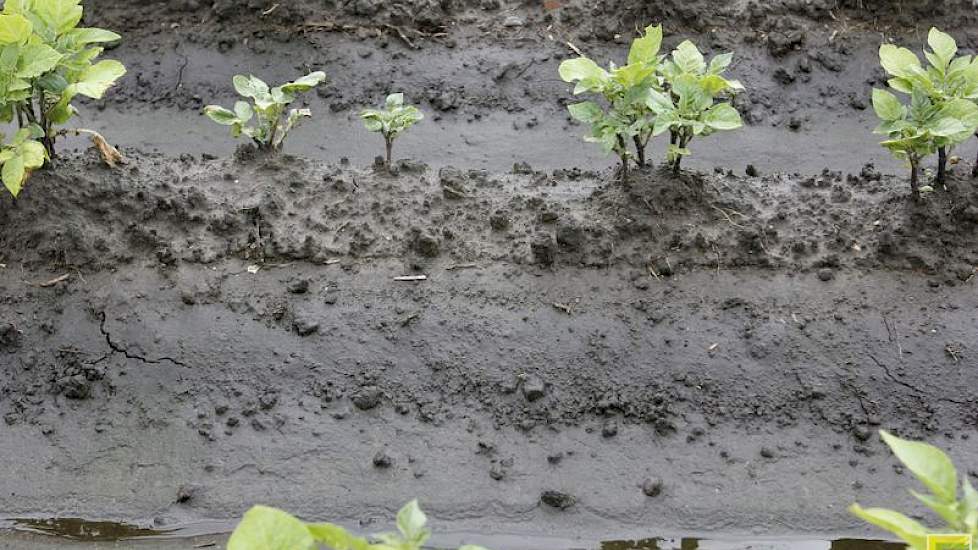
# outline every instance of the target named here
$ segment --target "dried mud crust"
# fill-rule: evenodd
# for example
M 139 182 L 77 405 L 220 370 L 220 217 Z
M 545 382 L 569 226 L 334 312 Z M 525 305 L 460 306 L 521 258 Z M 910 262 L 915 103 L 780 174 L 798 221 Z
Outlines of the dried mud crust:
M 258 264 L 296 261 L 351 264 L 372 259 L 397 259 L 408 273 L 468 264 L 505 263 L 532 270 L 577 266 L 631 269 L 636 285 L 648 285 L 651 279 L 704 270 L 720 271 L 748 267 L 811 273 L 827 280 L 838 270 L 870 271 L 882 268 L 922 272 L 941 285 L 970 280 L 978 263 L 978 246 L 973 238 L 978 222 L 978 191 L 974 179 L 952 176 L 949 190 L 928 194 L 920 204 L 909 201 L 903 179 L 882 176 L 869 165 L 857 176 L 828 172 L 816 177 L 741 177 L 726 173 L 673 175 L 657 168 L 635 173 L 628 187 L 576 169 L 541 173 L 522 163 L 507 175 L 448 167 L 435 171 L 411 161 L 400 161 L 395 175 L 290 157 L 231 160 L 138 156 L 122 170 L 109 170 L 87 155 L 62 159 L 54 169 L 37 172 L 19 202 L 5 197 L 0 208 L 0 225 L 13 229 L 0 236 L 4 262 L 39 269 L 77 269 L 95 271 L 129 265 L 211 264 L 231 257 Z
M 145 2 L 126 1 L 95 6 L 99 19 L 124 29 L 155 28 L 176 23 L 208 24 L 215 30 L 230 24 L 245 27 L 291 26 L 302 23 L 343 27 L 392 25 L 423 33 L 443 33 L 459 26 L 474 26 L 482 30 L 515 28 L 525 25 L 563 25 L 581 28 L 601 39 L 611 40 L 624 29 L 644 27 L 650 21 L 661 21 L 675 28 L 703 32 L 713 27 L 732 27 L 746 23 L 761 28 L 791 19 L 793 24 L 830 24 L 844 18 L 872 25 L 914 28 L 923 18 L 946 26 L 965 27 L 975 21 L 974 6 L 970 0 L 931 0 L 914 2 L 903 0 L 781 0 L 766 2 L 751 0 L 669 0 L 660 2 L 604 0 L 594 2 L 581 0 L 525 1 L 493 0 L 308 0 L 278 4 L 272 0 L 219 0 L 212 2 L 197 0 L 164 0 Z

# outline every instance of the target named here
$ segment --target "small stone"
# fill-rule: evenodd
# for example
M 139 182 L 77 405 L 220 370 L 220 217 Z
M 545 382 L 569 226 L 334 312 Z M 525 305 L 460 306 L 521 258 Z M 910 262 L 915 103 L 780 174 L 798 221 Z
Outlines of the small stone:
M 748 164 L 745 172 L 747 176 L 752 177 L 757 177 L 760 175 L 758 169 L 752 164 Z
M 303 294 L 307 292 L 309 288 L 310 284 L 309 279 L 296 279 L 288 283 L 286 288 L 289 293 L 296 294 Z
M 864 426 L 857 426 L 853 428 L 852 432 L 855 438 L 860 441 L 866 441 L 870 439 L 872 435 L 871 431 L 868 427 Z
M 380 389 L 374 386 L 370 386 L 361 389 L 352 399 L 354 405 L 361 410 L 369 410 L 378 406 L 382 397 L 382 393 Z
M 822 268 L 817 271 L 817 276 L 820 281 L 827 282 L 833 280 L 835 277 L 835 272 L 830 268 Z
M 609 420 L 603 425 L 602 430 L 602 436 L 606 438 L 612 438 L 618 434 L 618 426 L 615 421 Z
M 517 15 L 510 15 L 503 21 L 503 26 L 509 28 L 521 27 L 525 25 L 525 20 L 521 17 Z
M 394 462 L 393 458 L 391 457 L 383 451 L 379 451 L 372 459 L 373 466 L 379 468 L 388 468 L 392 466 Z
M 319 323 L 306 318 L 300 318 L 295 319 L 293 324 L 295 331 L 301 336 L 307 336 L 319 331 L 320 327 Z
M 644 494 L 649 497 L 656 497 L 661 494 L 663 487 L 663 479 L 656 477 L 652 477 L 644 480 L 641 487 Z
M 765 458 L 774 458 L 775 454 L 774 451 L 767 447 L 762 447 L 760 451 L 760 455 Z
M 562 510 L 572 507 L 576 504 L 576 499 L 572 495 L 558 491 L 549 490 L 544 492 L 541 494 L 540 501 L 545 505 Z
M 199 487 L 195 485 L 187 484 L 179 486 L 176 497 L 176 502 L 183 504 L 191 501 L 199 491 Z
M 538 377 L 534 376 L 529 376 L 524 379 L 522 388 L 524 396 L 527 400 L 532 402 L 544 397 L 546 389 L 546 385 L 544 381 Z

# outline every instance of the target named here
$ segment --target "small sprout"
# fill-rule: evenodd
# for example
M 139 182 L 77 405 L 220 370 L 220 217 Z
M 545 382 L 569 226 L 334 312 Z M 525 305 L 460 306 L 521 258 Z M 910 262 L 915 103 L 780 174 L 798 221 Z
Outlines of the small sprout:
M 385 141 L 385 160 L 387 169 L 390 170 L 392 161 L 392 148 L 394 140 L 403 132 L 424 118 L 423 114 L 417 107 L 410 105 L 404 105 L 404 93 L 394 93 L 387 96 L 384 110 L 369 109 L 363 110 L 360 114 L 368 131 L 381 133 Z
M 285 109 L 296 99 L 297 94 L 307 92 L 325 80 L 325 73 L 317 70 L 293 82 L 269 89 L 266 83 L 254 76 L 235 75 L 233 79 L 233 85 L 238 94 L 252 101 L 236 101 L 233 111 L 216 105 L 205 106 L 204 112 L 210 119 L 219 124 L 231 127 L 231 136 L 237 138 L 243 134 L 251 139 L 258 149 L 264 151 L 279 151 L 287 135 L 303 117 L 311 117 L 311 111 L 307 109 L 291 109 L 286 113 Z
M 728 102 L 716 102 L 717 98 L 729 96 L 745 89 L 739 81 L 725 79 L 722 75 L 732 61 L 733 53 L 717 54 L 708 65 L 702 54 L 691 41 L 686 40 L 672 52 L 671 59 L 662 65 L 662 71 L 668 92 L 653 90 L 649 93 L 648 106 L 655 114 L 653 135 L 659 135 L 669 130 L 670 140 L 667 158 L 675 173 L 679 172 L 682 158 L 690 154 L 689 144 L 695 136 L 708 136 L 717 131 L 732 130 L 742 127 L 742 120 L 736 109 Z
M 4 136 L 0 133 L 0 175 L 5 186 L 12 196 L 16 198 L 33 170 L 43 166 L 47 158 L 47 153 L 42 143 L 36 140 L 40 135 L 40 127 L 18 129 L 10 143 L 4 143 Z

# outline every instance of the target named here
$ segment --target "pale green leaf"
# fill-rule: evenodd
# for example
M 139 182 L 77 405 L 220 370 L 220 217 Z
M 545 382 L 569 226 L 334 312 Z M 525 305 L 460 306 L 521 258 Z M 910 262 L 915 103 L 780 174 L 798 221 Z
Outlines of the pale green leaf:
M 935 496 L 947 502 L 954 501 L 956 497 L 957 485 L 957 474 L 952 462 L 943 451 L 929 444 L 901 439 L 881 429 L 880 435 L 897 457 Z
M 879 508 L 861 508 L 857 503 L 849 507 L 850 512 L 871 524 L 881 528 L 899 537 L 914 550 L 926 550 L 926 540 L 927 530 L 919 523 L 895 511 Z
M 633 41 L 629 52 L 628 59 L 628 64 L 639 63 L 652 64 L 658 61 L 656 57 L 661 47 L 663 33 L 661 24 L 654 26 L 648 26 L 645 30 L 645 35 Z
M 402 507 L 397 514 L 396 520 L 396 524 L 401 534 L 410 540 L 416 540 L 424 534 L 427 521 L 426 515 L 422 512 L 416 499 L 411 501 Z
M 267 84 L 253 75 L 246 76 L 244 75 L 235 75 L 232 80 L 234 87 L 238 94 L 250 98 L 255 98 L 260 95 L 267 94 L 269 91 Z
M 693 42 L 687 40 L 683 42 L 673 51 L 672 56 L 674 63 L 684 72 L 696 74 L 702 73 L 706 68 L 706 64 L 703 56 Z
M 233 112 L 225 108 L 215 105 L 210 105 L 205 107 L 203 111 L 205 115 L 215 122 L 222 125 L 229 126 L 240 122 L 237 115 Z
M 25 164 L 23 158 L 19 156 L 14 156 L 3 163 L 2 169 L 0 172 L 4 185 L 13 196 L 17 197 L 21 189 L 26 176 Z
M 0 14 L 0 44 L 25 44 L 30 37 L 32 32 L 32 24 L 22 15 L 18 13 L 11 14 Z
M 906 107 L 897 99 L 895 95 L 885 90 L 873 88 L 872 101 L 873 107 L 878 117 L 885 121 L 892 121 L 902 119 L 906 113 Z
M 247 512 L 232 534 L 227 545 L 227 550 L 311 550 L 315 544 L 313 537 L 303 522 L 286 512 L 273 508 L 262 506 L 255 506 Z
M 66 33 L 67 38 L 78 45 L 101 43 L 110 43 L 120 40 L 121 36 L 114 32 L 97 28 L 77 28 Z
M 75 93 L 95 99 L 100 99 L 104 94 L 107 89 L 126 73 L 126 70 L 122 63 L 115 60 L 103 60 L 89 67 L 80 74 L 77 82 L 70 86 Z
M 285 84 L 279 87 L 283 92 L 288 94 L 305 92 L 322 83 L 326 78 L 325 72 L 320 71 L 316 71 L 302 77 L 290 83 Z
M 949 35 L 937 29 L 932 27 L 929 32 L 927 41 L 933 52 L 941 62 L 942 67 L 949 64 L 957 52 L 958 48 L 954 39 Z
M 26 45 L 22 48 L 17 70 L 16 76 L 20 78 L 29 79 L 38 77 L 54 68 L 62 58 L 62 54 L 53 48 L 45 44 L 39 43 L 32 43 Z
M 593 123 L 603 118 L 604 114 L 601 108 L 594 102 L 587 101 L 568 105 L 567 108 L 572 118 L 579 121 L 587 123 Z
M 342 527 L 333 524 L 325 523 L 319 523 L 315 524 L 307 524 L 306 526 L 310 534 L 318 542 L 324 544 L 332 550 L 370 550 L 371 546 L 366 539 L 352 535 Z
M 879 55 L 881 64 L 886 71 L 891 75 L 904 78 L 910 78 L 917 74 L 922 70 L 919 59 L 913 52 L 907 49 L 890 44 L 884 44 L 880 46 Z
M 608 73 L 593 61 L 584 57 L 580 57 L 574 59 L 566 60 L 561 63 L 558 69 L 559 76 L 566 82 L 572 82 L 584 80 L 600 80 L 608 78 Z
M 703 118 L 703 123 L 716 130 L 732 130 L 741 127 L 743 124 L 740 115 L 736 109 L 728 103 L 720 103 L 715 105 L 706 111 Z

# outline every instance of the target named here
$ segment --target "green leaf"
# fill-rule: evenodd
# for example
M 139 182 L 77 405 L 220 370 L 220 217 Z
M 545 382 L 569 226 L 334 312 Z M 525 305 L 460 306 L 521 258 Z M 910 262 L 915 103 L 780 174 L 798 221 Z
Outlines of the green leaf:
M 957 52 L 958 48 L 954 39 L 949 35 L 940 31 L 936 28 L 932 27 L 929 32 L 927 41 L 929 46 L 942 63 L 942 68 L 950 63 Z
M 377 117 L 366 115 L 368 116 L 361 115 L 364 121 L 364 125 L 367 130 L 373 132 L 381 132 L 383 129 L 383 124 Z
M 910 78 L 918 74 L 922 70 L 919 59 L 912 51 L 890 44 L 883 44 L 880 48 L 879 53 L 880 61 L 883 68 L 891 75 L 904 78 Z
M 926 443 L 904 440 L 881 430 L 880 435 L 901 462 L 937 497 L 947 502 L 956 500 L 957 480 L 956 471 L 951 461 L 943 451 Z
M 404 103 L 404 97 L 403 93 L 394 93 L 387 96 L 385 101 L 385 105 L 388 110 L 398 107 L 402 106 Z
M 17 197 L 22 188 L 26 173 L 24 159 L 19 156 L 14 156 L 3 163 L 2 170 L 0 172 L 4 185 L 13 196 Z
M 241 122 L 235 113 L 225 108 L 215 105 L 210 105 L 205 107 L 203 111 L 205 115 L 215 122 L 222 125 L 229 126 Z
M 311 550 L 315 544 L 313 537 L 303 522 L 286 512 L 273 508 L 262 506 L 255 506 L 247 512 L 232 534 L 227 545 L 227 550 Z
M 727 69 L 732 62 L 733 58 L 733 53 L 726 53 L 722 54 L 719 54 L 712 58 L 707 72 L 714 75 L 718 75 Z
M 82 45 L 98 43 L 109 43 L 121 40 L 121 36 L 114 32 L 97 28 L 77 28 L 66 33 L 66 37 L 74 43 L 78 45 Z
M 884 90 L 873 88 L 872 101 L 873 107 L 878 117 L 885 121 L 892 121 L 902 119 L 906 114 L 906 107 L 898 100 L 894 94 Z
M 629 52 L 628 59 L 628 64 L 639 63 L 652 64 L 658 61 L 656 57 L 661 47 L 663 33 L 661 24 L 654 26 L 648 26 L 645 30 L 645 35 L 633 41 Z
M 716 130 L 732 130 L 741 127 L 743 124 L 740 116 L 738 112 L 733 106 L 728 103 L 719 103 L 708 109 L 704 115 L 703 122 L 708 126 Z
M 267 84 L 253 75 L 246 76 L 242 75 L 235 75 L 232 80 L 235 90 L 242 96 L 250 98 L 256 98 L 261 95 L 267 94 L 269 91 Z
M 608 73 L 593 61 L 585 57 L 580 57 L 574 59 L 566 60 L 561 63 L 558 69 L 559 76 L 566 82 L 572 82 L 586 80 L 602 80 L 608 78 Z
M 80 0 L 45 0 L 34 2 L 32 11 L 51 29 L 58 35 L 64 34 L 77 26 L 82 17 L 83 9 L 80 5 Z
M 879 508 L 865 509 L 854 503 L 849 509 L 851 513 L 870 523 L 894 534 L 899 537 L 915 550 L 926 550 L 926 542 L 927 530 L 919 523 L 895 511 Z
M 600 120 L 604 117 L 604 113 L 600 107 L 595 103 L 590 101 L 580 102 L 581 103 L 569 104 L 567 107 L 572 118 L 579 121 L 587 123 L 593 123 Z
M 318 542 L 326 545 L 332 550 L 370 550 L 371 546 L 366 539 L 352 535 L 342 527 L 328 523 L 319 523 L 317 524 L 307 524 L 306 527 L 313 538 Z
M 244 101 L 236 101 L 234 108 L 234 114 L 240 123 L 247 123 L 253 116 L 253 110 L 250 104 Z
M 0 44 L 25 44 L 31 35 L 33 27 L 29 20 L 20 14 L 0 14 Z
M 34 169 L 42 167 L 47 157 L 47 152 L 43 145 L 39 142 L 31 140 L 25 142 L 19 147 L 19 151 L 23 160 L 25 168 L 30 169 Z
M 73 92 L 82 95 L 95 99 L 100 99 L 104 94 L 107 89 L 126 73 L 126 69 L 121 62 L 114 60 L 103 60 L 91 66 L 82 72 L 78 77 L 78 81 L 70 86 Z
M 416 499 L 408 503 L 399 510 L 396 520 L 397 527 L 403 536 L 410 540 L 417 540 L 422 537 L 426 537 L 426 533 L 425 526 L 427 522 L 427 517 L 421 510 Z
M 21 51 L 21 56 L 16 76 L 20 78 L 29 79 L 38 77 L 54 68 L 58 63 L 62 59 L 63 55 L 53 48 L 45 44 L 37 43 L 25 45 Z
M 673 60 L 682 71 L 687 73 L 700 74 L 706 69 L 706 64 L 703 56 L 693 42 L 686 40 L 680 44 L 672 54 Z
M 59 95 L 67 88 L 69 84 L 65 77 L 56 72 L 48 72 L 37 79 L 36 82 L 42 89 L 55 95 Z
M 292 94 L 305 92 L 322 83 L 326 78 L 325 72 L 320 71 L 315 71 L 294 81 L 283 85 L 279 87 L 284 93 Z

